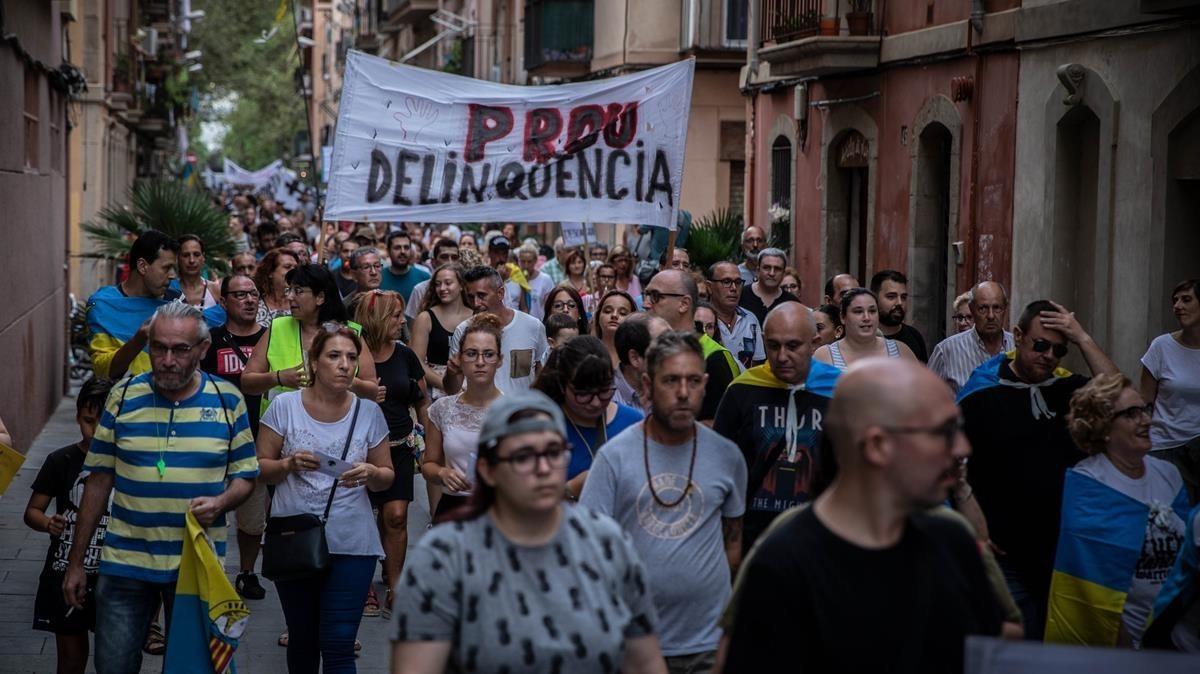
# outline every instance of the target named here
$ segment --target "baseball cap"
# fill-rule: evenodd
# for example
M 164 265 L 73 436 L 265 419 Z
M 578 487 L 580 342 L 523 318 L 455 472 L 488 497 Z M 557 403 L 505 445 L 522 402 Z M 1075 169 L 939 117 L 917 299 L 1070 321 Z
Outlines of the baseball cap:
M 505 438 L 515 434 L 550 430 L 566 437 L 565 419 L 559 406 L 542 392 L 534 390 L 527 390 L 501 396 L 490 405 L 480 428 L 478 444 L 480 450 L 493 448 Z M 538 412 L 550 417 L 536 416 L 526 417 L 512 422 L 513 417 L 522 412 Z
M 490 248 L 494 247 L 507 249 L 511 247 L 510 241 L 498 230 L 488 232 L 485 236 L 486 247 Z

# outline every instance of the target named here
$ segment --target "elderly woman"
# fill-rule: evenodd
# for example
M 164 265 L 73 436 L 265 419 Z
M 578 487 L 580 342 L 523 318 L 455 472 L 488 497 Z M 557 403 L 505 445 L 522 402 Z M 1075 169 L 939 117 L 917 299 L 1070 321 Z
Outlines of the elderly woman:
M 264 483 L 276 486 L 271 503 L 272 520 L 302 514 L 324 515 L 330 566 L 318 576 L 275 582 L 291 638 L 287 643 L 288 672 L 318 672 L 323 663 L 325 672 L 354 671 L 355 639 L 377 560 L 384 556 L 367 491 L 386 491 L 394 480 L 388 441 L 389 429 L 383 411 L 375 401 L 357 398 L 350 390 L 360 358 L 371 359 L 355 331 L 334 324 L 318 331 L 307 353 L 312 385 L 280 394 L 271 404 L 262 419 L 256 445 Z M 349 467 L 335 477 L 318 471 L 332 457 Z
M 974 317 L 970 309 L 970 292 L 965 292 L 954 299 L 952 319 L 954 323 L 956 333 L 966 332 L 974 327 Z
M 1119 374 L 1102 374 L 1072 394 L 1067 426 L 1077 446 L 1090 455 L 1067 472 L 1064 487 L 1060 538 L 1050 594 L 1046 641 L 1138 648 L 1156 598 L 1182 546 L 1187 503 L 1180 472 L 1169 462 L 1149 457 L 1152 404 L 1148 405 L 1129 379 Z M 1114 613 L 1114 605 L 1121 606 L 1119 619 Z
M 419 674 L 448 671 L 598 673 L 602 672 L 665 673 L 666 669 L 654 631 L 656 619 L 645 570 L 628 538 L 614 521 L 579 506 L 567 507 L 562 500 L 570 457 L 563 414 L 558 405 L 538 392 L 526 391 L 499 398 L 487 411 L 477 437 L 474 487 L 468 507 L 458 512 L 454 525 L 437 526 L 420 540 L 397 588 L 398 598 L 392 626 L 392 673 Z

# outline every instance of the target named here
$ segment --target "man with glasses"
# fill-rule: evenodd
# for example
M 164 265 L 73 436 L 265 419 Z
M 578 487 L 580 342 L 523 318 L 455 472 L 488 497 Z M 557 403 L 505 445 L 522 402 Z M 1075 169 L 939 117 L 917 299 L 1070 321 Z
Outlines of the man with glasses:
M 594 263 L 597 262 L 606 262 L 608 255 L 608 246 L 600 243 L 594 243 L 590 245 L 589 252 L 589 260 Z
M 266 328 L 256 322 L 256 318 L 260 295 L 252 279 L 242 274 L 223 278 L 221 286 L 221 303 L 228 317 L 225 324 L 211 330 L 211 345 L 200 361 L 200 370 L 228 381 L 241 392 L 241 374 Z M 235 581 L 236 590 L 245 599 L 259 600 L 265 598 L 265 592 L 254 571 L 266 522 L 267 492 L 265 484 L 257 483 L 253 492 L 237 510 L 237 541 L 239 552 L 240 572 Z M 242 391 L 248 410 L 248 420 L 253 437 L 257 437 L 260 412 L 261 396 L 248 394 Z
M 697 418 L 710 427 L 718 406 L 727 387 L 740 372 L 737 362 L 728 349 L 697 329 L 694 318 L 699 298 L 698 285 L 690 274 L 684 271 L 671 269 L 662 271 L 653 277 L 642 296 L 644 308 L 652 314 L 666 321 L 673 331 L 697 333 L 704 357 L 706 377 L 705 394 Z
M 742 249 L 745 260 L 737 266 L 745 287 L 755 282 L 758 265 L 759 254 L 766 244 L 765 232 L 761 227 L 751 226 L 744 230 L 742 237 Z
M 780 287 L 788 264 L 787 254 L 783 250 L 776 248 L 767 248 L 760 251 L 756 268 L 757 280 L 743 286 L 739 300 L 739 305 L 751 312 L 758 320 L 761 325 L 770 310 L 785 302 L 799 302 L 798 298 Z
M 1010 351 L 1013 347 L 1013 334 L 1006 330 L 1007 322 L 1008 299 L 1005 290 L 999 283 L 988 281 L 978 284 L 969 291 L 967 305 L 970 311 L 966 318 L 974 320 L 974 326 L 946 338 L 936 346 L 928 362 L 928 367 L 950 385 L 951 389 L 956 392 L 964 386 L 971 374 L 978 366 L 1002 352 Z
M 458 244 L 455 239 L 440 238 L 433 242 L 431 268 L 435 271 L 443 265 L 458 263 L 461 258 Z M 412 322 L 420 312 L 421 304 L 432 279 L 425 279 L 414 286 L 412 292 L 408 295 L 405 307 L 405 316 Z
M 430 278 L 431 274 L 420 267 L 413 264 L 414 255 L 412 239 L 406 231 L 394 231 L 387 235 L 386 247 L 390 262 L 390 266 L 382 270 L 381 280 L 378 286 L 383 290 L 398 292 L 402 298 L 408 299 L 417 284 Z
M 649 574 L 649 583 L 660 622 L 659 637 L 668 672 L 706 673 L 713 671 L 720 632 L 716 622 L 729 595 L 730 579 L 740 563 L 746 467 L 736 445 L 696 420 L 705 394 L 705 367 L 701 346 L 693 330 L 664 332 L 654 340 L 647 352 L 643 388 L 649 398 L 650 412 L 642 423 L 632 425 L 609 440 L 596 455 L 580 497 L 580 505 L 612 517 L 628 533 Z
M 523 312 L 515 311 L 504 304 L 504 283 L 498 271 L 490 267 L 481 265 L 468 269 L 464 276 L 467 286 L 467 293 L 476 314 L 491 313 L 498 317 L 502 325 L 502 340 L 503 356 L 502 369 L 496 373 L 495 386 L 505 394 L 530 389 L 549 350 L 545 327 L 542 322 Z M 456 361 L 463 335 L 470 321 L 466 320 L 457 326 L 450 340 L 448 365 L 443 380 L 446 392 L 457 392 L 463 385 L 462 371 Z
M 353 293 L 345 298 L 347 303 L 352 302 L 354 297 L 380 288 L 382 283 L 382 276 L 383 266 L 380 253 L 377 249 L 370 247 L 360 247 L 353 252 L 350 257 L 350 269 L 355 281 L 355 288 Z
M 956 480 L 958 467 L 972 451 L 959 427 L 959 412 L 944 385 L 921 365 L 897 359 L 869 359 L 853 365 L 838 380 L 823 423 L 839 468 L 831 484 L 807 507 L 795 508 L 780 516 L 746 560 L 731 602 L 732 621 L 725 672 L 795 671 L 955 672 L 963 669 L 965 636 L 972 635 L 999 636 L 1002 614 L 988 580 L 978 545 L 963 524 L 928 511 L 945 502 Z
M 161 597 L 167 617 L 171 615 L 186 527 L 184 518 L 189 511 L 212 539 L 218 557 L 224 557 L 226 542 L 226 513 L 238 507 L 252 492 L 259 470 L 245 400 L 235 387 L 198 369 L 212 342 L 200 309 L 174 301 L 158 308 L 149 329 L 150 372 L 130 377 L 112 390 L 84 463 L 87 478 L 63 587 L 64 599 L 73 607 L 82 609 L 86 591 L 84 556 L 96 525 L 111 500 L 112 508 L 102 551 L 96 593 L 95 665 L 98 672 L 138 672 L 141 666 L 142 646 Z
M 1058 366 L 1075 344 L 1093 375 L 1119 371 L 1068 310 L 1053 302 L 1039 299 L 1025 307 L 1013 332 L 1014 351 L 997 355 L 977 367 L 957 397 L 973 452 L 968 481 L 972 489 L 968 498 L 976 498 L 987 521 L 991 541 L 1011 592 L 1021 610 L 1027 639 L 1042 639 L 1046 609 L 1058 535 L 1065 471 L 1085 456 L 1069 436 L 1067 422 L 1071 396 L 1089 380 Z
M 761 323 L 751 312 L 739 306 L 744 282 L 735 263 L 723 261 L 712 264 L 706 272 L 706 276 L 710 291 L 710 302 L 716 316 L 721 343 L 732 352 L 743 370 L 762 364 L 766 358 L 764 351 Z

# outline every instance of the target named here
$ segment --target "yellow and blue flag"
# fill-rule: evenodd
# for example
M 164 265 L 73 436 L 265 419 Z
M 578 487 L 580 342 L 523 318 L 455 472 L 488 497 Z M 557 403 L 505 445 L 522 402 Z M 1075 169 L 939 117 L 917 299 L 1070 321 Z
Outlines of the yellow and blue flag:
M 87 300 L 87 320 L 89 331 L 89 351 L 96 376 L 108 377 L 112 359 L 116 352 L 135 335 L 140 327 L 159 307 L 176 298 L 166 299 L 126 296 L 117 285 L 102 287 Z M 149 371 L 151 367 L 148 354 L 144 351 L 137 355 L 128 368 L 126 374 L 138 374 Z M 206 322 L 212 327 L 223 325 L 226 319 L 224 309 L 218 305 L 204 310 Z
M 249 610 L 226 576 L 212 544 L 204 530 L 190 511 L 186 515 L 187 535 L 184 542 L 172 613 L 164 671 L 173 674 L 232 674 L 236 672 L 233 656 L 248 622 Z
M 1062 518 L 1050 591 L 1045 638 L 1046 642 L 1104 646 L 1116 646 L 1123 611 L 1150 520 L 1150 506 L 1126 495 L 1075 469 L 1067 470 L 1064 485 Z M 1188 508 L 1186 491 L 1181 489 L 1172 506 L 1182 519 Z

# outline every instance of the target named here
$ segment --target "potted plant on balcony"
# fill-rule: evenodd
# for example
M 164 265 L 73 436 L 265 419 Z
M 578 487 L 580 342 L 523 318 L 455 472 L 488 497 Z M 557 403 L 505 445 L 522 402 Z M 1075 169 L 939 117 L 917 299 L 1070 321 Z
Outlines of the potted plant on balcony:
M 824 17 L 820 17 L 819 34 L 823 36 L 834 36 L 838 35 L 840 26 L 840 0 L 834 4 L 834 10 L 832 16 Z
M 872 0 L 849 0 L 850 10 L 845 16 L 847 24 L 848 31 L 850 35 L 866 35 L 870 34 L 873 20 L 872 5 Z

